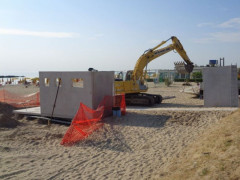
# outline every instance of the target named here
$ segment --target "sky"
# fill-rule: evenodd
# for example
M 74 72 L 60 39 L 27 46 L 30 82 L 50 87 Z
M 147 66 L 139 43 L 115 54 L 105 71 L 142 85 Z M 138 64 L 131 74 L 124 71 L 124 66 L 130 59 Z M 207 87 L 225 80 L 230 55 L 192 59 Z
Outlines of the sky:
M 176 36 L 181 42 L 190 59 L 194 64 L 201 65 L 206 65 L 210 60 L 224 57 L 226 65 L 236 64 L 240 65 L 240 0 L 203 0 L 199 1 L 193 0 L 174 0 L 170 1 L 154 0 L 94 0 L 96 1 L 88 0 L 36 0 L 32 1 L 26 0 L 0 0 L 0 75 L 7 75 L 11 74 L 20 75 L 27 75 L 31 73 L 37 75 L 39 71 L 87 71 L 90 66 L 100 71 L 109 71 L 132 70 L 139 57 L 142 55 L 145 50 L 152 48 L 172 36 Z M 174 69 L 174 62 L 182 60 L 178 53 L 172 51 L 150 62 L 147 69 Z M 161 47 L 166 46 L 172 42 L 170 41 Z

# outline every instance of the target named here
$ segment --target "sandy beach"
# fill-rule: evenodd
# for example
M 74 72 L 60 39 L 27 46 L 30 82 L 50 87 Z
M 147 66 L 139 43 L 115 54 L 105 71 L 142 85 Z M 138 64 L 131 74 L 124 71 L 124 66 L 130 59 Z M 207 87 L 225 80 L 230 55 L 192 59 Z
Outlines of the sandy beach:
M 207 129 L 211 129 L 223 118 L 231 114 L 237 108 L 228 108 L 222 109 L 214 108 L 210 111 L 203 108 L 203 100 L 194 97 L 194 95 L 179 92 L 183 88 L 180 83 L 175 83 L 168 88 L 163 84 L 155 86 L 153 83 L 149 83 L 149 93 L 156 93 L 160 94 L 164 97 L 171 96 L 175 96 L 175 98 L 164 100 L 161 104 L 154 107 L 142 109 L 131 107 L 127 109 L 127 115 L 120 117 L 110 117 L 103 120 L 104 126 L 84 140 L 70 147 L 60 145 L 61 140 L 68 127 L 64 125 L 54 124 L 47 126 L 46 123 L 38 119 L 19 119 L 16 127 L 12 128 L 0 127 L 0 179 L 157 179 L 161 178 L 161 170 L 169 166 L 172 159 L 177 158 L 181 152 L 197 140 Z M 33 87 L 24 88 L 19 86 L 11 87 L 12 91 L 24 93 L 36 92 L 39 88 Z M 177 111 L 170 108 L 183 108 Z M 7 117 L 12 118 L 9 111 Z M 191 108 L 195 109 L 193 112 Z

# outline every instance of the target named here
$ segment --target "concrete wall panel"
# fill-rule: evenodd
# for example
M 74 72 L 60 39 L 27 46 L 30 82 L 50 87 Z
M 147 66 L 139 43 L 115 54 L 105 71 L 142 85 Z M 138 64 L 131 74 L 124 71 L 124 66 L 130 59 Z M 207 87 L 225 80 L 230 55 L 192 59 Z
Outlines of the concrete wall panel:
M 93 72 L 93 86 L 94 84 L 93 93 L 94 96 L 93 101 L 93 106 L 95 110 L 99 104 L 102 100 L 104 96 L 113 95 L 114 95 L 114 76 L 114 72 L 112 72 L 113 74 L 109 75 L 109 72 L 108 74 L 104 72 Z M 104 92 L 103 90 L 104 88 Z
M 237 76 L 237 67 L 235 66 L 225 66 L 223 67 L 212 67 L 204 68 L 203 71 L 203 75 L 204 97 L 204 106 L 209 107 L 238 107 L 238 97 Z
M 54 112 L 53 117 L 69 118 L 73 118 L 77 111 L 79 107 L 80 102 L 84 103 L 84 104 L 93 109 L 96 109 L 99 103 L 105 95 L 113 95 L 114 71 L 106 72 L 101 72 L 39 72 L 40 82 L 40 97 L 41 115 L 46 116 L 51 116 L 56 95 L 57 91 L 57 87 L 56 78 L 61 78 L 61 85 L 59 88 L 56 104 Z M 73 87 L 72 79 L 74 78 L 83 79 L 83 87 Z M 50 82 L 49 86 L 45 86 L 45 78 L 49 78 Z

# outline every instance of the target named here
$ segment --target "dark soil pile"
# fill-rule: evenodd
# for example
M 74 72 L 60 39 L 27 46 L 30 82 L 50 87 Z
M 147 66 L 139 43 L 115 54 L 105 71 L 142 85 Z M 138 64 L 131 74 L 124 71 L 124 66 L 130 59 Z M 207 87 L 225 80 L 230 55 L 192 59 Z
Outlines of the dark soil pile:
M 12 106 L 8 104 L 4 103 L 0 103 L 0 127 L 3 127 L 12 128 L 16 127 L 19 123 L 15 118 L 14 120 L 13 110 L 16 109 Z

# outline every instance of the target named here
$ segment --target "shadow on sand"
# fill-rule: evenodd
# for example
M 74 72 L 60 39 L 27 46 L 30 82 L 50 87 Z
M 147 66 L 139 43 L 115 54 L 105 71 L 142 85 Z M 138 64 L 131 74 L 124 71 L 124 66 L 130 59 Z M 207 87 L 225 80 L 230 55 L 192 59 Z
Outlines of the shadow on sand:
M 146 107 L 134 106 L 128 106 L 127 109 L 132 110 L 136 109 L 137 110 L 141 109 L 144 110 L 153 109 L 168 108 L 184 108 L 188 107 L 190 108 L 203 107 L 203 105 L 195 105 L 191 104 L 189 105 L 183 104 L 167 103 L 164 103 L 156 105 L 150 107 Z
M 114 117 L 105 118 L 103 122 L 104 122 L 104 127 L 99 130 L 95 132 L 86 139 L 78 143 L 77 146 L 85 146 L 92 147 L 97 149 L 102 150 L 106 149 L 119 152 L 133 152 L 133 150 L 128 144 L 126 137 L 129 138 L 127 133 L 131 127 L 154 128 L 157 130 L 159 129 L 160 130 L 164 126 L 166 122 L 171 116 L 160 115 L 139 113 L 130 112 L 120 118 Z M 135 131 L 136 134 L 139 134 L 139 137 L 144 138 L 141 133 L 138 132 L 140 131 Z M 134 131 L 134 129 L 131 130 Z

